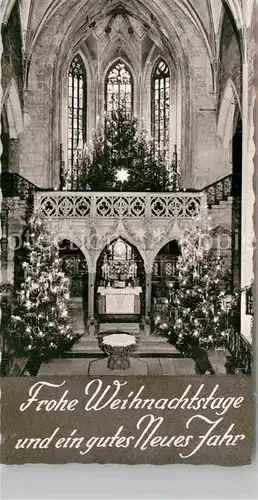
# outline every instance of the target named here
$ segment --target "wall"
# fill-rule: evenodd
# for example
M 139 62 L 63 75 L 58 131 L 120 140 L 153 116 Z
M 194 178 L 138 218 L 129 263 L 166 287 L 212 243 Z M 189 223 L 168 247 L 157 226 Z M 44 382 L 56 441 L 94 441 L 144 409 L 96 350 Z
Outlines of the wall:
M 40 187 L 52 187 L 58 185 L 59 155 L 59 146 L 66 141 L 65 122 L 62 118 L 65 110 L 64 90 L 64 69 L 67 64 L 67 59 L 80 48 L 85 53 L 91 53 L 93 61 L 91 71 L 94 77 L 92 84 L 92 103 L 97 115 L 98 104 L 101 100 L 101 86 L 94 85 L 102 78 L 108 52 L 112 59 L 121 44 L 124 51 L 133 54 L 131 58 L 141 91 L 137 97 L 139 105 L 139 117 L 144 116 L 149 127 L 150 92 L 144 78 L 147 73 L 146 68 L 151 59 L 144 51 L 146 47 L 143 42 L 144 37 L 134 24 L 136 44 L 132 44 L 132 38 L 120 27 L 116 27 L 117 44 L 102 37 L 104 23 L 103 19 L 97 23 L 87 50 L 85 41 L 89 31 L 86 20 L 86 7 L 84 18 L 81 11 L 75 14 L 72 21 L 70 15 L 76 2 L 71 0 L 62 4 L 45 23 L 39 33 L 31 54 L 28 87 L 25 92 L 25 132 L 22 146 L 21 165 L 21 173 Z M 161 25 L 161 31 L 166 32 L 167 42 L 164 35 L 157 38 L 154 24 L 149 31 L 155 33 L 157 46 L 160 54 L 165 56 L 172 68 L 176 68 L 176 97 L 173 108 L 177 116 L 175 133 L 175 123 L 171 120 L 171 134 L 172 142 L 177 142 L 181 160 L 181 167 L 185 187 L 190 188 L 201 188 L 219 179 L 228 173 L 222 145 L 216 136 L 216 97 L 213 92 L 213 81 L 209 54 L 203 38 L 184 12 L 176 5 L 165 7 L 172 10 Z M 32 17 L 35 27 L 41 17 L 35 9 Z M 95 127 L 94 119 L 91 114 L 90 132 Z M 176 15 L 176 29 L 172 24 Z M 97 51 L 94 47 L 94 39 Z
M 244 152 L 243 170 L 242 205 L 242 228 L 241 283 L 241 287 L 249 287 L 252 283 L 254 279 L 254 251 L 258 249 L 255 241 L 254 226 L 254 210 L 257 209 L 257 201 L 255 206 L 255 187 L 257 186 L 255 180 L 255 131 L 254 127 L 255 113 L 255 41 L 255 34 L 257 31 L 257 25 L 255 25 L 255 18 L 253 18 L 253 22 L 246 34 L 246 42 L 248 45 L 248 56 L 245 62 L 244 69 L 244 77 L 243 81 L 246 94 L 244 101 Z M 252 317 L 245 314 L 245 292 L 242 296 L 241 332 L 250 342 L 252 333 L 251 329 Z
M 1 117 L 1 136 L 3 152 L 2 157 L 2 169 L 15 172 L 19 172 L 20 162 L 20 140 L 23 129 L 23 120 L 22 116 L 23 100 L 23 66 L 22 43 L 20 18 L 18 2 L 16 2 L 6 25 L 2 25 L 2 36 L 3 50 L 1 63 L 2 65 L 2 79 L 3 105 Z
M 240 36 L 237 30 L 233 19 L 228 8 L 224 6 L 225 9 L 222 26 L 220 46 L 218 80 L 218 106 L 217 110 L 219 110 L 225 88 L 229 79 L 231 79 L 235 87 L 240 104 L 242 99 L 242 60 L 241 51 Z
M 21 29 L 18 2 L 16 2 L 9 18 L 7 25 L 2 25 L 2 35 L 3 51 L 1 64 L 2 66 L 2 84 L 3 94 L 4 94 L 13 78 L 15 80 L 19 93 L 20 101 L 23 102 L 23 67 L 22 44 Z

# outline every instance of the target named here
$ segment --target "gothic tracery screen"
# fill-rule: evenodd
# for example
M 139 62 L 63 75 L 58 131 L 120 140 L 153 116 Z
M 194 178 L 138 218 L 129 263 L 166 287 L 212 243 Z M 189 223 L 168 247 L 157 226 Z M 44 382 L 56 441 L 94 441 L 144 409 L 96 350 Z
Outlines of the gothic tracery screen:
M 116 110 L 121 106 L 125 106 L 126 111 L 131 112 L 133 103 L 133 83 L 131 74 L 129 70 L 126 65 L 122 62 L 117 62 L 110 70 L 107 75 L 105 85 L 105 111 L 109 113 Z
M 86 74 L 83 62 L 80 56 L 76 55 L 72 61 L 69 69 L 68 86 L 68 187 L 72 188 L 77 179 L 77 171 L 78 155 L 84 144 L 86 139 Z
M 168 66 L 164 60 L 159 60 L 155 67 L 152 77 L 152 133 L 155 149 L 160 152 L 160 154 L 166 158 L 168 156 L 169 142 L 169 123 L 170 101 L 170 75 Z

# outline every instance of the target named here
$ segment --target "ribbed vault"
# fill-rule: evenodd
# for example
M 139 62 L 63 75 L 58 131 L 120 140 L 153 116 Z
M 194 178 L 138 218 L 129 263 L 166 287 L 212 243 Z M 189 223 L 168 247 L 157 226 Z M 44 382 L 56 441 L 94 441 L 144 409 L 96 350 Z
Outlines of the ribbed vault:
M 178 6 L 182 11 L 186 13 L 192 23 L 193 22 L 204 38 L 210 39 L 208 34 L 211 26 L 213 26 L 216 34 L 218 33 L 219 21 L 221 14 L 222 4 L 226 3 L 230 9 L 238 29 L 242 28 L 244 24 L 249 25 L 252 14 L 254 4 L 254 0 L 245 0 L 245 2 L 238 0 L 174 0 L 174 2 L 170 1 L 164 1 L 164 9 L 173 8 L 173 4 Z M 52 15 L 54 15 L 68 0 L 41 0 L 41 2 L 33 0 L 20 0 L 21 21 L 23 31 L 27 33 L 27 38 L 29 45 L 36 40 L 42 28 Z M 98 2 L 91 2 L 87 0 L 77 2 L 78 8 L 74 9 L 82 12 L 84 7 L 89 17 L 95 16 L 94 6 L 100 10 L 112 7 L 119 3 L 115 0 L 101 0 Z M 6 24 L 16 0 L 2 0 L 1 4 L 2 18 L 4 24 Z M 134 5 L 135 9 L 141 9 L 138 2 L 130 0 L 130 5 Z M 161 10 L 160 2 L 152 1 L 153 6 L 156 2 L 157 7 Z

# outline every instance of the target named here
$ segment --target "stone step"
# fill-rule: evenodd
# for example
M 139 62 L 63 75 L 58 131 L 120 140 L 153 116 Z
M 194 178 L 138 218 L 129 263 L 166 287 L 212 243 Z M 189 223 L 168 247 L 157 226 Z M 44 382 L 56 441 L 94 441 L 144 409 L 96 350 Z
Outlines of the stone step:
M 169 345 L 166 337 L 156 336 L 144 336 L 140 335 L 139 338 L 140 343 L 142 344 L 149 343 L 153 344 L 157 343 L 160 344 L 164 344 Z
M 137 346 L 133 355 L 136 355 L 141 353 L 158 354 L 156 353 L 165 354 L 174 354 L 179 352 L 175 347 L 168 343 L 166 339 L 161 337 L 137 337 Z M 102 352 L 99 346 L 98 339 L 84 335 L 79 342 L 75 344 L 72 348 L 72 353 L 86 353 L 99 354 Z
M 42 363 L 38 373 L 39 376 L 56 375 L 62 376 L 73 375 L 96 376 L 100 375 L 102 376 L 107 375 L 116 377 L 121 376 L 139 375 L 142 376 L 151 375 L 162 376 L 195 375 L 195 366 L 193 360 L 189 359 L 180 359 L 145 358 L 130 358 L 130 368 L 123 370 L 110 370 L 107 365 L 107 359 L 97 359 L 93 357 L 92 358 L 62 359 L 54 359 L 47 363 Z
M 84 336 L 86 337 L 82 337 L 78 343 L 74 344 L 71 350 L 72 353 L 92 353 L 92 354 L 101 352 L 100 351 L 99 344 L 97 339 L 89 339 L 89 337 Z
M 227 370 L 226 369 L 226 365 L 227 359 L 230 355 L 229 351 L 225 349 L 226 350 L 209 351 L 208 356 L 209 360 L 213 368 L 216 375 L 226 375 Z
M 150 344 L 169 345 L 167 338 L 163 337 L 153 336 L 143 336 L 141 331 L 136 335 L 134 335 L 138 344 L 143 344 L 141 345 Z M 86 343 L 88 344 L 93 342 L 98 342 L 98 338 L 93 336 L 89 336 L 88 334 L 83 334 L 80 339 L 79 343 Z M 101 332 L 101 336 L 105 336 L 105 333 L 110 333 L 108 332 Z
M 134 333 L 136 334 L 140 332 L 139 323 L 100 323 L 99 328 L 100 333 L 112 331 L 114 330 L 117 331 L 129 333 Z

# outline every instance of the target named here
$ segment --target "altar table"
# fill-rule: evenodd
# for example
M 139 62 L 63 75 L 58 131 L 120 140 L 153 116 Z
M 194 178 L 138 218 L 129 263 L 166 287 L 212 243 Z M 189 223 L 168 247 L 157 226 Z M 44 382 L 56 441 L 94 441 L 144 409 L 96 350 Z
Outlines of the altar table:
M 138 286 L 136 287 L 115 288 L 113 287 L 103 287 L 98 287 L 99 299 L 99 313 L 102 314 L 140 314 L 140 293 L 142 292 L 142 288 Z

